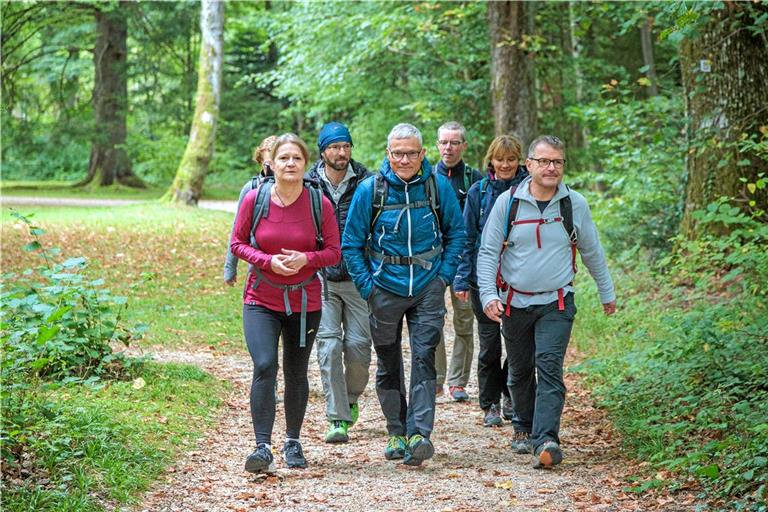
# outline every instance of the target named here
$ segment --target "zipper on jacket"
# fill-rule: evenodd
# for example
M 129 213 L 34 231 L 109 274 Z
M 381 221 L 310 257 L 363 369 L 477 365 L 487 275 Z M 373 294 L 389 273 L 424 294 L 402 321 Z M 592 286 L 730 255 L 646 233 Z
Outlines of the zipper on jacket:
M 407 215 L 408 235 L 407 239 L 408 253 L 409 258 L 413 255 L 412 250 L 411 240 L 412 234 L 411 221 L 411 217 L 410 208 L 407 208 L 406 217 Z M 409 286 L 408 297 L 413 296 L 413 263 L 409 267 Z M 409 185 L 406 181 L 405 183 L 405 200 L 406 204 L 410 204 L 409 193 L 408 189 Z

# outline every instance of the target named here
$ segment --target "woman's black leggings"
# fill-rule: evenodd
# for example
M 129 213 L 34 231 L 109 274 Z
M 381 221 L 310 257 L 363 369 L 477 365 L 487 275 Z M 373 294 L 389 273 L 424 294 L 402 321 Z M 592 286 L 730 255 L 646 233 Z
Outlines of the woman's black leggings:
M 300 313 L 297 312 L 289 316 L 282 312 L 273 311 L 262 306 L 246 304 L 243 309 L 243 323 L 245 338 L 253 363 L 253 377 L 250 395 L 250 403 L 253 426 L 257 443 L 271 444 L 271 436 L 275 418 L 275 387 L 278 365 L 278 341 L 282 333 L 283 345 L 284 406 L 286 419 L 286 437 L 294 439 L 299 438 L 308 400 L 309 386 L 307 375 L 308 364 L 312 347 L 321 317 L 321 311 L 306 312 L 306 347 L 299 348 L 300 330 Z

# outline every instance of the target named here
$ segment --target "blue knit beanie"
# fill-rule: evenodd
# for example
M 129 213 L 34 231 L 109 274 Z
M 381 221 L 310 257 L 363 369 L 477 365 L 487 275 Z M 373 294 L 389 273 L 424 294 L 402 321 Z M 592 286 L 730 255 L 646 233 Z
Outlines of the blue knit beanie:
M 323 126 L 319 134 L 317 144 L 321 154 L 330 144 L 337 142 L 348 142 L 352 144 L 351 134 L 346 126 L 338 122 L 330 122 Z

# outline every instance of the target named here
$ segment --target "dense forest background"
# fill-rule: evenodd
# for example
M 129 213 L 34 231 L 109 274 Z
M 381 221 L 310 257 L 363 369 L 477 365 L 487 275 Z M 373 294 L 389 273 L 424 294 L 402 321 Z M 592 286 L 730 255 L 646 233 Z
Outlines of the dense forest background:
M 320 126 L 333 119 L 349 125 L 354 141 L 353 157 L 375 170 L 383 159 L 387 133 L 397 122 L 411 122 L 423 130 L 429 161 L 436 161 L 435 130 L 444 122 L 457 119 L 468 128 L 467 163 L 480 167 L 486 147 L 497 133 L 516 132 L 527 143 L 539 133 L 563 137 L 567 146 L 566 183 L 587 195 L 617 276 L 622 329 L 593 316 L 582 335 L 591 341 L 580 348 L 589 358 L 582 368 L 636 457 L 683 476 L 674 483 L 662 478 L 647 479 L 638 492 L 692 479 L 724 506 L 764 511 L 768 482 L 768 314 L 768 214 L 768 5 L 764 2 L 589 2 L 205 2 L 2 2 L 2 23 L 2 185 L 4 195 L 15 185 L 49 187 L 146 187 L 171 200 L 195 204 L 200 197 L 235 198 L 241 186 L 256 170 L 251 151 L 265 136 L 296 131 L 313 147 Z M 32 350 L 4 323 L 4 352 L 12 355 Z M 190 133 L 212 137 L 197 154 Z M 42 374 L 22 361 L 16 368 L 25 377 Z M 199 130 L 206 113 L 213 117 L 215 130 Z M 3 431 L 12 448 L 28 442 Z M 21 403 L 3 397 L 5 410 Z

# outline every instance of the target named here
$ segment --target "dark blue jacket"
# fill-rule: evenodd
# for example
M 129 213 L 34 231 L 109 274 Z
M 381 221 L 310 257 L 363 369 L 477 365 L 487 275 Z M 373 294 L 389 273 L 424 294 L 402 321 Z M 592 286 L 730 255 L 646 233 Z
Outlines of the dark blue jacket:
M 519 166 L 517 173 L 511 180 L 505 181 L 495 179 L 493 173 L 472 185 L 468 193 L 463 215 L 467 236 L 463 254 L 453 284 L 454 291 L 468 291 L 470 287 L 477 289 L 476 263 L 481 234 L 493 206 L 500 195 L 508 189 L 521 183 L 529 174 L 525 166 Z
M 357 188 L 349 212 L 350 221 L 346 223 L 342 239 L 342 253 L 349 272 L 362 297 L 367 299 L 374 285 L 402 297 L 415 296 L 437 276 L 447 285 L 453 282 L 465 242 L 464 225 L 459 204 L 448 180 L 439 175 L 435 175 L 435 183 L 440 202 L 439 223 L 429 206 L 409 208 L 382 210 L 371 230 L 371 222 L 373 211 L 372 204 L 376 177 L 365 179 Z M 433 171 L 428 161 L 423 159 L 421 171 L 408 182 L 401 180 L 391 168 L 386 158 L 379 172 L 388 183 L 387 206 L 426 200 L 425 183 Z M 417 264 L 403 265 L 384 263 L 372 253 L 409 257 L 429 252 L 441 246 L 443 251 L 430 259 L 431 269 Z
M 320 165 L 324 165 L 323 160 L 319 159 L 312 167 L 308 173 L 308 177 L 319 184 L 324 194 L 334 206 L 335 214 L 337 221 L 340 235 L 343 231 L 348 217 L 348 211 L 355 192 L 359 184 L 365 179 L 373 175 L 363 165 L 354 160 L 350 159 L 350 163 L 356 176 L 350 180 L 347 188 L 340 198 L 338 203 L 335 202 L 327 184 L 320 174 L 319 169 Z M 338 264 L 324 268 L 326 280 L 337 282 L 340 281 L 349 281 L 351 278 L 347 270 L 343 257 Z
M 459 202 L 460 207 L 463 211 L 467 195 L 470 187 L 476 182 L 482 179 L 483 175 L 477 170 L 461 161 L 454 167 L 449 169 L 441 160 L 435 165 L 436 172 L 448 178 L 450 181 Z

